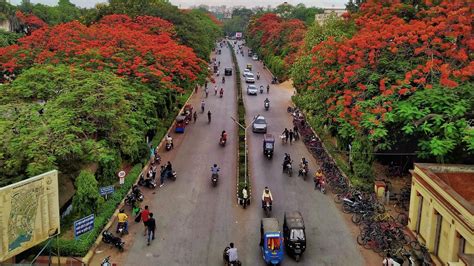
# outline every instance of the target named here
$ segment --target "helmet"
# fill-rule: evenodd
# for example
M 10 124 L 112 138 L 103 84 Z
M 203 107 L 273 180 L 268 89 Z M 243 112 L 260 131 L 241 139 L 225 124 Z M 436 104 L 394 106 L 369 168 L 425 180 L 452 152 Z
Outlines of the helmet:
M 217 167 L 217 164 L 214 164 L 214 167 Z
M 269 193 L 269 191 L 268 187 L 265 187 L 265 192 L 268 193 Z

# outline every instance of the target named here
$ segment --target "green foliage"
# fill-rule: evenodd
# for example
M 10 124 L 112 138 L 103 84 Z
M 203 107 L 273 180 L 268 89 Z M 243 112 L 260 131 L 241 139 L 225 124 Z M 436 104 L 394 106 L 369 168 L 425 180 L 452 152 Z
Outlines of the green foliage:
M 316 14 L 320 14 L 324 13 L 324 9 L 313 7 L 307 7 L 301 3 L 294 6 L 286 3 L 279 5 L 271 11 L 277 14 L 281 17 L 287 19 L 298 19 L 302 21 L 307 25 L 311 25 L 314 21 Z
M 115 147 L 126 160 L 139 161 L 146 152 L 146 145 L 144 136 L 147 131 L 155 128 L 157 117 L 156 107 L 160 106 L 152 95 L 159 95 L 159 91 L 151 91 L 146 87 L 136 84 L 132 85 L 125 80 L 105 71 L 98 73 L 94 73 L 62 66 L 43 65 L 31 68 L 20 75 L 10 85 L 4 85 L 0 93 L 0 160 L 0 176 L 4 178 L 33 176 L 49 170 L 81 165 L 77 163 L 99 162 L 102 155 L 107 153 L 107 149 Z
M 76 179 L 75 182 L 76 191 L 72 201 L 73 207 L 73 212 L 77 217 L 81 217 L 86 216 L 92 214 L 96 214 L 99 207 L 103 200 L 99 193 L 98 184 L 97 180 L 95 178 L 94 174 L 86 170 L 83 170 Z
M 474 140 L 468 124 L 468 117 L 474 106 L 474 87 L 470 82 L 459 86 L 455 89 L 447 89 L 438 85 L 434 86 L 433 89 L 417 91 L 405 101 L 400 101 L 394 108 L 393 124 L 389 125 L 389 128 L 401 128 L 406 137 L 413 137 L 418 139 L 418 146 L 420 149 L 417 155 L 423 158 L 435 158 L 439 161 L 450 161 L 456 157 L 449 156 L 456 150 L 465 145 L 468 149 L 468 153 L 473 154 L 473 150 L 470 148 Z
M 3 47 L 11 45 L 16 43 L 18 39 L 22 37 L 24 35 L 22 34 L 16 33 L 4 31 L 5 30 L 0 30 L 0 47 Z
M 73 4 L 68 0 L 59 0 L 57 6 L 52 6 L 41 4 L 33 4 L 29 1 L 24 1 L 18 7 L 22 12 L 27 13 L 32 13 L 41 19 L 45 22 L 50 25 L 55 25 L 75 20 L 81 20 L 82 16 L 89 12 L 88 10 L 79 8 Z
M 347 38 L 351 38 L 356 32 L 356 27 L 354 21 L 350 20 L 344 20 L 336 15 L 332 14 L 325 19 L 322 24 L 318 23 L 313 23 L 308 29 L 305 37 L 304 46 L 305 51 L 310 51 L 315 45 L 327 40 L 329 37 L 333 37 L 336 41 L 340 41 Z
M 74 239 L 70 239 L 65 235 L 61 235 L 58 241 L 53 241 L 51 242 L 53 250 L 55 250 L 59 247 L 61 251 L 61 255 L 74 256 L 84 256 L 88 251 L 112 216 L 118 206 L 136 181 L 142 170 L 142 164 L 136 164 L 130 171 L 126 177 L 124 185 L 117 189 L 115 191 L 109 199 L 102 204 L 100 206 L 95 217 L 95 221 L 93 230 L 81 236 L 76 240 Z
M 358 178 L 372 179 L 374 177 L 374 173 L 372 168 L 372 164 L 374 160 L 373 152 L 373 148 L 371 144 L 365 136 L 357 135 L 352 144 L 352 152 L 351 152 L 354 176 Z
M 111 147 L 107 147 L 105 141 L 101 141 L 104 147 L 99 155 L 98 162 L 98 168 L 95 174 L 97 179 L 101 185 L 108 185 L 112 184 L 117 180 L 115 175 L 120 166 L 121 162 L 120 153 L 115 149 Z

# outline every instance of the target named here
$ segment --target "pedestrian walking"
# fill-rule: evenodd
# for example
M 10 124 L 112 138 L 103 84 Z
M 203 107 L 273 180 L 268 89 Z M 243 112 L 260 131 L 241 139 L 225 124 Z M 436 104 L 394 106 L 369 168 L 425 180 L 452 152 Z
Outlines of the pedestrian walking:
M 149 215 L 150 213 L 148 208 L 149 208 L 147 204 L 141 212 L 140 214 L 144 225 L 144 236 L 146 236 L 147 230 L 147 223 L 149 219 Z
M 291 146 L 294 137 L 294 133 L 292 129 L 289 130 L 289 136 L 290 144 Z
M 242 204 L 244 209 L 245 209 L 248 203 L 248 188 L 246 185 L 242 190 L 243 200 L 243 204 Z
M 269 94 L 270 86 L 271 85 L 267 84 L 267 89 L 266 87 L 267 93 L 268 94 Z
M 205 83 L 205 87 L 207 90 L 208 86 L 208 81 L 206 81 Z
M 209 93 L 208 90 L 207 86 L 205 89 L 205 97 L 207 98 Z
M 207 114 L 208 118 L 208 123 L 212 122 L 211 121 L 211 111 L 209 110 Z
M 298 127 L 295 125 L 293 129 L 294 133 L 294 139 L 295 141 L 299 139 L 299 136 Z
M 201 113 L 204 113 L 205 105 L 205 103 L 204 98 L 201 102 Z
M 150 242 L 155 239 L 155 235 L 156 223 L 155 219 L 153 217 L 153 213 L 149 213 L 149 218 L 147 221 L 147 230 L 148 232 L 147 245 L 150 245 Z
M 289 136 L 289 132 L 287 128 L 285 128 L 283 132 L 283 134 L 285 137 L 285 141 L 287 144 Z
M 193 117 L 194 121 L 194 123 L 196 123 L 197 117 L 197 111 L 194 111 Z
M 217 95 L 218 89 L 217 85 L 216 87 L 215 85 L 214 92 L 215 90 L 215 95 Z
M 195 93 L 199 92 L 198 91 L 198 85 L 196 85 L 195 88 Z

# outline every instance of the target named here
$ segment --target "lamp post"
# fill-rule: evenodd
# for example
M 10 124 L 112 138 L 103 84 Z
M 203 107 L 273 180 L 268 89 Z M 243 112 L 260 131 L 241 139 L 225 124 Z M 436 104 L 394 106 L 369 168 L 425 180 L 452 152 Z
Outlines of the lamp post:
M 234 117 L 231 117 L 232 120 L 240 127 L 244 130 L 244 150 L 245 148 L 244 155 L 244 172 L 245 170 L 244 178 L 244 182 L 246 186 L 247 184 L 247 141 L 246 134 L 247 130 L 253 122 L 255 119 L 255 117 L 252 121 L 247 127 L 245 127 L 238 122 Z

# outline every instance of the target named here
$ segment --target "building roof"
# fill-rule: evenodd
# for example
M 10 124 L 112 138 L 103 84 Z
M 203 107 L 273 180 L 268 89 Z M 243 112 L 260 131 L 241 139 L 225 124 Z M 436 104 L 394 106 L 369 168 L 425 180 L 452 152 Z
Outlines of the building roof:
M 441 164 L 415 163 L 415 168 L 419 168 L 421 170 L 444 191 L 447 193 L 464 207 L 472 213 L 474 209 L 474 165 L 465 165 Z

